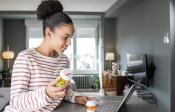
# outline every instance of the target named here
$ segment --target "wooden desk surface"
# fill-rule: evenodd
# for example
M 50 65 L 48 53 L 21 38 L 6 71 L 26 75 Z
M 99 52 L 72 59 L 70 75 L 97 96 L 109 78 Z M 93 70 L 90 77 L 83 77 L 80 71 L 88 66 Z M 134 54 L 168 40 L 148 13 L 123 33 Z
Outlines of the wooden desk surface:
M 146 102 L 143 100 L 134 96 L 132 96 L 127 103 L 126 106 L 121 109 L 121 112 L 157 112 L 155 106 Z M 67 102 L 62 102 L 57 109 L 54 110 L 54 112 L 86 112 L 86 108 L 85 106 L 77 105 L 79 104 L 74 104 Z M 110 100 L 120 101 L 124 98 L 121 96 L 116 96 L 118 97 L 112 96 L 105 96 L 103 97 L 99 97 L 99 99 L 103 101 Z

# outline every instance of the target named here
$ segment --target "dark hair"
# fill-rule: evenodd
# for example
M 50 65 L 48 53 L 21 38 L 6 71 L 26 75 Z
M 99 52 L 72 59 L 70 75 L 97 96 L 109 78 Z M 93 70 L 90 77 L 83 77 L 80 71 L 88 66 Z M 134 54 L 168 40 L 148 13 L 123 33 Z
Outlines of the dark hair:
M 37 12 L 37 19 L 39 20 L 43 20 L 43 32 L 44 36 L 46 34 L 44 33 L 46 28 L 48 27 L 53 31 L 55 27 L 59 27 L 60 25 L 69 24 L 73 24 L 72 20 L 71 19 L 68 15 L 63 12 L 63 7 L 61 3 L 59 2 L 61 1 L 55 0 L 44 0 L 44 2 L 43 0 L 39 6 L 38 5 Z

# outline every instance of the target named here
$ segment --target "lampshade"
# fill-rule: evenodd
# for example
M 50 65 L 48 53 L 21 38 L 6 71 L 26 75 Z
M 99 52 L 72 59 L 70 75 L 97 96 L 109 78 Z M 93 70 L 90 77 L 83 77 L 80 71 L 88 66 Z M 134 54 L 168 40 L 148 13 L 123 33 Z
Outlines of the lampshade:
M 2 54 L 2 58 L 5 59 L 13 59 L 14 57 L 14 52 L 12 51 L 3 51 Z
M 114 54 L 115 53 L 110 52 L 108 53 L 106 53 L 106 60 L 114 60 L 115 59 Z

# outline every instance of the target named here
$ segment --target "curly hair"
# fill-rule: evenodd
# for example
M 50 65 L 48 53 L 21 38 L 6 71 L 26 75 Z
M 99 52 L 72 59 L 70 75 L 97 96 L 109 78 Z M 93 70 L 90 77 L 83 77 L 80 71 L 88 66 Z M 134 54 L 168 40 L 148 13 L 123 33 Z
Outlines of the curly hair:
M 52 30 L 54 30 L 55 27 L 59 27 L 60 25 L 67 24 L 73 24 L 72 20 L 71 19 L 67 14 L 63 12 L 63 6 L 60 1 L 56 0 L 46 0 L 42 1 L 38 6 L 37 11 L 37 19 L 43 21 L 43 32 L 44 36 L 46 34 L 44 33 L 46 28 L 48 27 Z

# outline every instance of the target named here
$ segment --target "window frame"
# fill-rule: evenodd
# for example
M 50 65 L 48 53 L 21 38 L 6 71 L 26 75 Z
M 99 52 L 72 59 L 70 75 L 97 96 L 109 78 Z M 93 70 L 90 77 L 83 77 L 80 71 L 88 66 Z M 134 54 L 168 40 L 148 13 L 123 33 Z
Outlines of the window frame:
M 95 66 L 96 70 L 77 70 L 77 58 L 76 60 L 77 52 L 77 48 L 76 50 L 77 46 L 76 39 L 79 37 L 74 37 L 73 40 L 74 43 L 73 50 L 74 48 L 73 53 L 73 57 L 74 55 L 73 60 L 74 60 L 73 63 L 75 66 L 73 66 L 73 67 L 75 74 L 98 74 L 99 72 L 99 68 L 98 64 L 99 66 L 98 61 L 98 27 L 97 26 L 93 28 L 95 28 L 95 33 L 96 31 L 95 35 L 94 39 L 95 37 L 95 51 L 96 55 L 95 53 L 96 63 L 95 65 L 96 67 Z M 84 27 L 82 27 L 81 25 L 81 28 L 88 28 L 83 26 Z M 76 36 L 76 31 L 75 34 Z M 79 26 L 78 28 L 80 28 Z
M 96 70 L 79 70 L 75 69 L 77 68 L 76 62 L 77 64 L 76 60 L 78 59 L 76 59 L 77 51 L 76 47 L 77 47 L 76 41 L 76 37 L 73 37 L 73 44 L 74 42 L 73 49 L 73 53 L 72 57 L 73 63 L 73 73 L 76 74 L 99 74 L 99 58 L 98 53 L 99 55 L 98 47 L 99 35 L 100 19 L 98 18 L 94 19 L 73 19 L 73 22 L 76 30 L 77 27 L 81 28 L 85 27 L 83 28 L 91 27 L 95 28 L 95 45 L 96 43 L 95 47 L 96 57 L 96 62 L 95 67 L 96 65 Z M 28 50 L 29 46 L 29 29 L 32 28 L 42 28 L 42 22 L 38 22 L 37 19 L 25 19 L 26 31 L 26 47 Z M 75 34 L 76 36 L 76 31 Z

